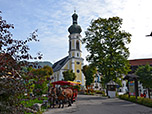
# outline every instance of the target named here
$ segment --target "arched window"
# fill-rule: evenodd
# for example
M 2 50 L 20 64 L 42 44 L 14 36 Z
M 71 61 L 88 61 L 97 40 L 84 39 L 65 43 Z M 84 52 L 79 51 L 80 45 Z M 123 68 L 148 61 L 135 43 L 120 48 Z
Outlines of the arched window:
M 69 43 L 69 50 L 71 50 L 71 40 Z
M 79 57 L 79 53 L 77 53 L 77 57 Z
M 77 39 L 76 44 L 76 49 L 79 50 L 80 50 L 79 45 L 79 41 Z

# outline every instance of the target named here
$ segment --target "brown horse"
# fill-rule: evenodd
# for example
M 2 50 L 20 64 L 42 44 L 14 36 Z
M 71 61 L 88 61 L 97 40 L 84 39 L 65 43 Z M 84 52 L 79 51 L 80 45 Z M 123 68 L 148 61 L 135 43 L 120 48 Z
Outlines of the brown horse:
M 57 93 L 59 103 L 59 107 L 57 108 L 60 108 L 62 103 L 62 107 L 63 109 L 64 105 L 65 101 L 66 101 L 70 104 L 67 106 L 71 106 L 71 103 L 73 103 L 73 93 L 72 89 L 66 88 L 67 89 L 59 88 L 58 88 L 56 93 Z
M 49 89 L 48 96 L 48 100 L 50 103 L 50 109 L 52 105 L 53 107 L 54 109 L 56 98 L 57 100 L 57 93 L 55 92 L 57 92 L 56 88 L 52 87 Z

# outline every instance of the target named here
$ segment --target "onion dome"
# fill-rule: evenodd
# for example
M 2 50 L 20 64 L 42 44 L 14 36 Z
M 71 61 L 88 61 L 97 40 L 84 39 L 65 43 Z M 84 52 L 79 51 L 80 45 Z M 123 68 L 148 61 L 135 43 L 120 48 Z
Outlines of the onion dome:
M 73 25 L 70 26 L 68 30 L 70 34 L 77 33 L 79 33 L 79 35 L 82 31 L 81 27 L 77 24 L 77 20 L 78 16 L 74 11 L 74 14 L 72 16 L 73 21 Z

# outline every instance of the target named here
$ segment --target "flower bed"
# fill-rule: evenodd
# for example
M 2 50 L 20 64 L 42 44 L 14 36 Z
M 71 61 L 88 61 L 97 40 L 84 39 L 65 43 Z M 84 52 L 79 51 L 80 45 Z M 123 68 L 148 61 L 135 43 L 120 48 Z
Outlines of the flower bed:
M 137 101 L 135 96 L 130 96 L 130 97 L 129 99 L 128 95 L 119 95 L 118 97 L 121 99 L 129 101 L 143 105 L 150 107 L 152 107 L 152 99 L 140 97 L 137 97 Z

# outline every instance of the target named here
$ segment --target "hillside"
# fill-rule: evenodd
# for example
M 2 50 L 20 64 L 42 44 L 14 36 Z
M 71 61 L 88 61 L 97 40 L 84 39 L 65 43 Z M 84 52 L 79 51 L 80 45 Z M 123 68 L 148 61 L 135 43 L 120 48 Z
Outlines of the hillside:
M 29 66 L 31 66 L 35 68 L 41 68 L 48 65 L 48 66 L 52 67 L 52 63 L 48 61 L 40 62 L 42 61 L 36 61 L 34 62 L 29 62 Z

